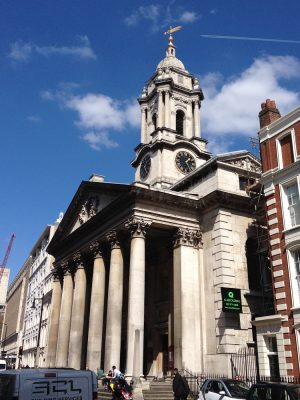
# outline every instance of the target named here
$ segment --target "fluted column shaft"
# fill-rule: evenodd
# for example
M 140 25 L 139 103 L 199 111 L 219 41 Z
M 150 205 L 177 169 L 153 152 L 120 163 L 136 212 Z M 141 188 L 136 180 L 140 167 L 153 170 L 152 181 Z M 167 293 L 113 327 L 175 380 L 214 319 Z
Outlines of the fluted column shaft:
M 62 290 L 61 282 L 58 275 L 54 275 L 52 286 L 51 314 L 50 318 L 50 322 L 48 340 L 48 346 L 46 366 L 50 367 L 55 367 L 56 355 L 58 336 L 59 325 L 60 311 L 61 306 Z
M 101 360 L 102 341 L 103 329 L 104 301 L 105 289 L 105 268 L 103 259 L 100 251 L 98 242 L 94 242 L 89 248 L 93 251 L 94 257 L 93 274 L 90 306 L 89 329 L 88 335 L 87 358 L 86 366 L 87 368 L 96 372 L 100 366 Z
M 73 299 L 73 281 L 72 276 L 70 270 L 66 271 L 64 276 L 62 297 L 61 304 L 59 324 L 58 335 L 58 339 L 56 355 L 56 367 L 64 367 L 68 366 L 68 362 L 69 342 L 70 336 L 71 318 Z
M 126 374 L 138 378 L 143 374 L 143 360 L 144 338 L 144 314 L 145 292 L 145 238 L 146 230 L 149 225 L 142 220 L 132 218 L 126 225 L 131 231 L 130 264 L 129 286 L 128 301 L 128 314 L 127 337 L 127 349 L 126 370 Z
M 70 337 L 69 350 L 69 355 L 68 366 L 72 368 L 79 369 L 81 368 L 82 348 L 83 331 L 85 310 L 86 290 L 86 275 L 83 263 L 79 255 L 75 260 L 77 267 L 74 278 L 74 290 L 73 303 L 71 325 Z
M 107 314 L 105 350 L 105 363 L 104 367 L 106 371 L 110 369 L 112 365 L 116 365 L 118 369 L 120 365 L 121 339 L 122 315 L 123 287 L 123 258 L 119 242 L 117 238 L 116 232 L 111 232 L 107 237 L 111 244 L 111 250 L 110 269 L 108 295 Z

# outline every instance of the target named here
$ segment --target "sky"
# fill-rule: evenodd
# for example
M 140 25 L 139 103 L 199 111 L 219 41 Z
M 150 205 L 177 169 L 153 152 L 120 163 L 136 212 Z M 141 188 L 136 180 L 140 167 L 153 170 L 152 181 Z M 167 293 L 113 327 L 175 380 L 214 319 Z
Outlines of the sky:
M 174 34 L 177 56 L 184 64 L 187 70 L 198 77 L 205 96 L 201 109 L 201 121 L 202 137 L 209 140 L 209 149 L 213 154 L 244 149 L 257 153 L 256 149 L 251 149 L 250 137 L 257 138 L 259 105 L 268 98 L 275 100 L 282 116 L 300 104 L 300 61 L 299 0 L 264 0 L 162 0 L 158 1 L 128 0 L 0 0 L 0 134 L 1 138 L 0 197 L 0 264 L 3 260 L 12 232 L 16 235 L 7 265 L 11 270 L 11 281 L 22 266 L 46 225 L 54 223 L 60 212 L 65 212 L 82 180 L 87 180 L 94 173 L 104 175 L 106 182 L 131 183 L 134 179 L 134 171 L 130 164 L 134 157 L 134 148 L 140 143 L 140 114 L 137 100 L 147 80 L 153 75 L 160 60 L 164 58 L 168 39 L 163 33 L 171 26 L 182 25 L 183 29 Z

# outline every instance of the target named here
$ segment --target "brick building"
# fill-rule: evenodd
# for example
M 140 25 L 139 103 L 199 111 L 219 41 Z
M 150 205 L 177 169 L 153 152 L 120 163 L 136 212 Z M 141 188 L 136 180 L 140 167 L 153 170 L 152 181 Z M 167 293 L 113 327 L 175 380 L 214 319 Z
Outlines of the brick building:
M 269 243 L 271 267 L 273 279 L 273 290 L 275 306 L 275 315 L 256 318 L 254 324 L 257 329 L 258 358 L 260 374 L 275 377 L 279 375 L 299 377 L 300 319 L 300 202 L 299 198 L 300 174 L 300 106 L 281 118 L 281 116 L 274 101 L 266 100 L 262 105 L 259 115 L 260 125 L 259 137 L 263 171 L 262 180 L 266 202 L 266 211 L 269 233 Z

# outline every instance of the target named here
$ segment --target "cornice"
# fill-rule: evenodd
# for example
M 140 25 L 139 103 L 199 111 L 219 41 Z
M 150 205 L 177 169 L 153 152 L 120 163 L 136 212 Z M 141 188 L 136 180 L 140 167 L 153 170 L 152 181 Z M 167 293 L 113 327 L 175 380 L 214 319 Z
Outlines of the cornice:
M 163 148 L 170 149 L 175 150 L 173 149 L 184 147 L 188 149 L 193 151 L 197 156 L 207 160 L 211 159 L 211 153 L 201 151 L 192 141 L 196 138 L 188 139 L 183 139 L 180 135 L 180 140 L 177 134 L 177 140 L 173 142 L 170 142 L 163 139 L 155 141 L 156 142 L 145 144 L 141 144 L 134 149 L 139 152 L 134 160 L 132 160 L 131 164 L 135 169 L 143 157 L 146 153 L 152 151 L 156 151 Z M 173 133 L 177 132 L 166 128 L 159 129 L 160 130 L 167 130 Z M 199 139 L 199 141 L 208 142 L 204 139 Z

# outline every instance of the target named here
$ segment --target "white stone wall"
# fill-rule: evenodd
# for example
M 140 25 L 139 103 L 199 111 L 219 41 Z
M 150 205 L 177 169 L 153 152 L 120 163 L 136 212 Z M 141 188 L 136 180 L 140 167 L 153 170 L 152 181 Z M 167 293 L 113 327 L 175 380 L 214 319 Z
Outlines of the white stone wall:
M 216 333 L 207 336 L 204 344 L 205 362 L 205 369 L 209 371 L 209 365 L 220 368 L 219 373 L 227 371 L 228 361 L 231 353 L 236 353 L 238 349 L 244 346 L 251 339 L 250 332 L 250 312 L 243 294 L 249 290 L 248 283 L 247 264 L 245 250 L 245 245 L 247 238 L 247 230 L 253 219 L 224 210 L 217 210 L 204 216 L 202 228 L 204 233 L 203 238 L 205 294 L 205 311 L 206 327 L 207 331 Z M 226 314 L 222 312 L 221 287 L 229 287 L 241 289 L 241 294 L 243 309 L 243 314 Z M 214 318 L 210 318 L 213 314 Z

